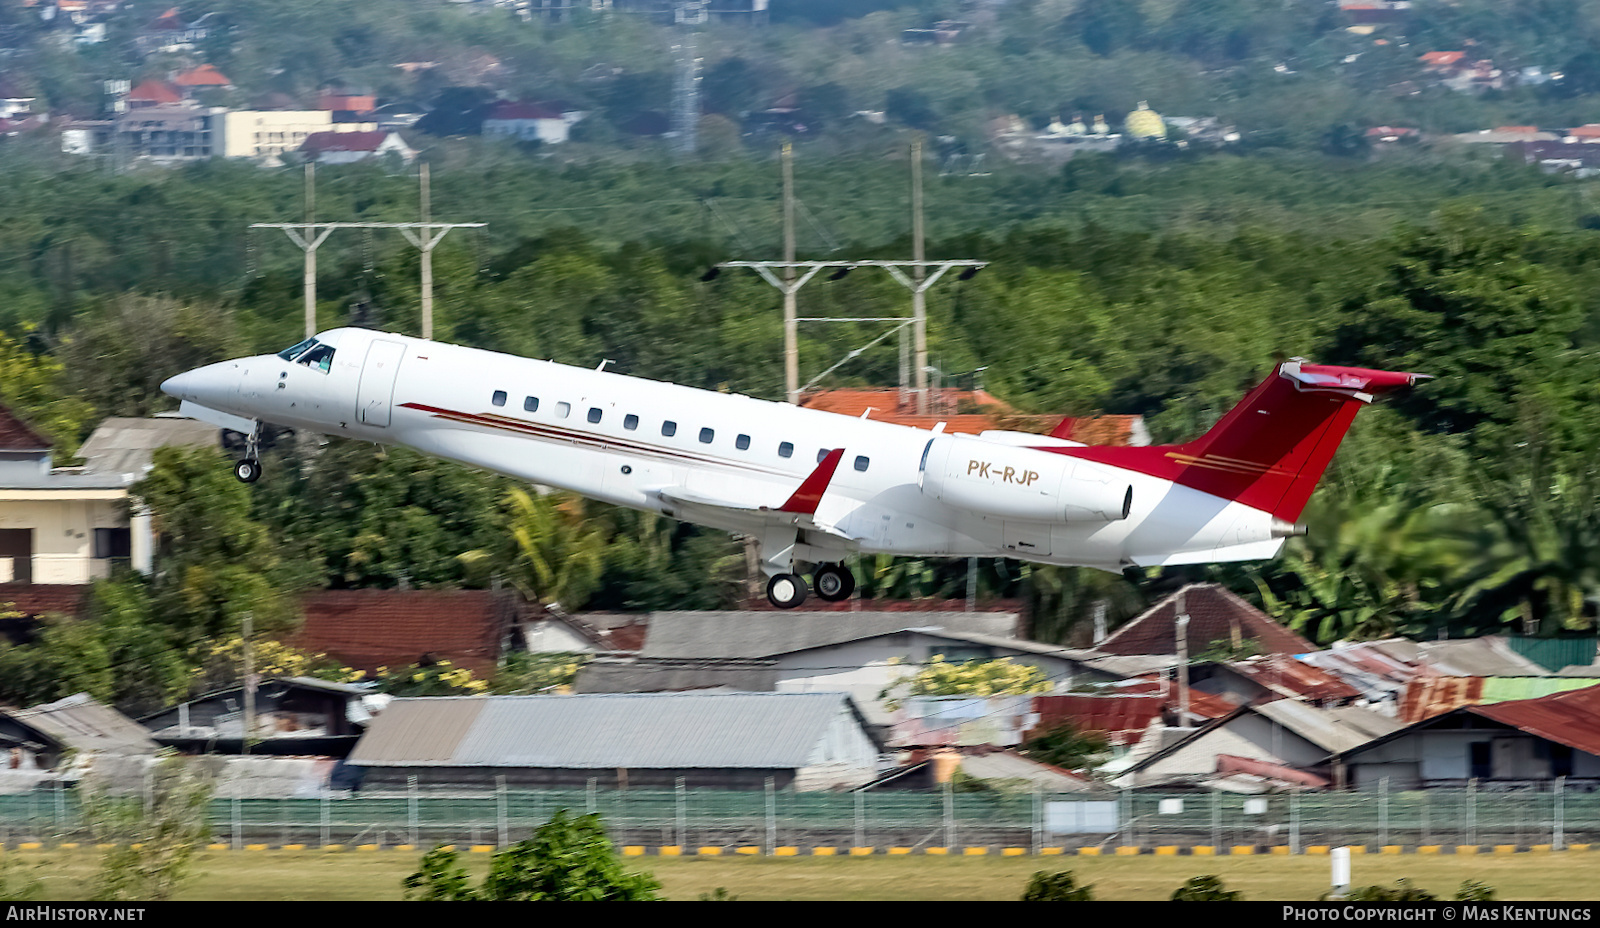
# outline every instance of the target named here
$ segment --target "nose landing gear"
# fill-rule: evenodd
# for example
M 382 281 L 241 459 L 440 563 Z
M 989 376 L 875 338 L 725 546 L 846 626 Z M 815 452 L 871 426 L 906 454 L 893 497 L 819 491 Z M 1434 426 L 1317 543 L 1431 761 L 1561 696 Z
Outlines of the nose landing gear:
M 259 447 L 261 435 L 261 422 L 257 420 L 252 423 L 252 430 L 246 437 L 246 446 L 245 457 L 234 465 L 234 475 L 241 483 L 252 484 L 259 480 L 262 472 L 262 467 L 259 458 Z

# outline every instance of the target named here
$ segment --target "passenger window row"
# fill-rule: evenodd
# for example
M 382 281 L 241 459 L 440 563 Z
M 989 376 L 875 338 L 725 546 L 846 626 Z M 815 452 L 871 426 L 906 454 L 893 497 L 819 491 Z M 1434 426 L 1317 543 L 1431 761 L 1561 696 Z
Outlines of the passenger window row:
M 572 404 L 559 400 L 554 407 L 555 418 L 565 419 L 570 416 Z M 750 435 L 741 433 L 736 436 L 734 444 L 738 450 L 745 451 L 751 449 L 752 441 Z M 702 427 L 697 434 L 699 442 L 705 444 L 714 443 L 715 429 L 708 427 Z M 674 420 L 664 420 L 659 433 L 665 437 L 675 437 L 678 426 Z M 785 441 L 778 444 L 778 455 L 782 458 L 792 458 L 796 446 L 791 442 Z M 586 418 L 590 424 L 600 424 L 604 414 L 601 407 L 589 407 Z M 631 431 L 637 430 L 640 422 L 639 416 L 627 413 L 623 420 L 623 429 Z M 495 407 L 504 407 L 508 399 L 507 391 L 497 390 L 492 392 L 491 401 Z M 866 472 L 870 464 L 869 456 L 857 455 L 852 463 L 856 471 Z M 523 403 L 523 409 L 528 412 L 536 412 L 540 407 L 540 401 L 538 397 L 526 396 Z M 832 449 L 818 449 L 816 460 L 819 464 L 825 459 Z

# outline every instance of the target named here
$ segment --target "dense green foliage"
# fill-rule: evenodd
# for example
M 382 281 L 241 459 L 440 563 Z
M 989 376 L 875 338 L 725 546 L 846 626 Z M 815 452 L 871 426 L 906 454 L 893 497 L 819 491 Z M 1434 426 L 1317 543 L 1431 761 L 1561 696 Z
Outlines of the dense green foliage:
M 566 810 L 559 810 L 548 822 L 540 826 L 533 837 L 494 853 L 489 872 L 478 889 L 472 889 L 455 851 L 436 848 L 423 857 L 420 869 L 403 880 L 408 901 L 656 901 L 659 884 L 647 874 L 627 871 L 605 834 L 598 815 L 570 816 Z
M 1204 875 L 1190 878 L 1172 894 L 1171 901 L 1240 901 L 1243 897 L 1241 892 L 1227 890 L 1221 878 L 1215 875 Z
M 193 876 L 198 856 L 210 835 L 209 806 L 215 785 L 213 777 L 200 769 L 201 760 L 168 754 L 152 766 L 144 795 L 112 795 L 97 781 L 85 784 L 84 815 L 98 841 L 106 847 L 93 898 L 98 901 L 169 901 L 181 885 Z
M 1032 875 L 1020 901 L 1094 901 L 1093 885 L 1078 885 L 1072 871 L 1060 871 L 1052 873 L 1044 871 L 1037 871 Z

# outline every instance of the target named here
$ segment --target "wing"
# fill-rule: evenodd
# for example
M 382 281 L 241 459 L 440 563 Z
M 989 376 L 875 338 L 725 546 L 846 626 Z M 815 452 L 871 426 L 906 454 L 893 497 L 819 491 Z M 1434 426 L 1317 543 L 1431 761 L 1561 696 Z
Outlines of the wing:
M 678 487 L 669 487 L 656 490 L 657 495 L 668 505 L 667 515 L 675 515 L 674 509 L 682 510 L 693 522 L 694 510 L 700 510 L 715 517 L 706 521 L 721 522 L 732 518 L 739 522 L 764 525 L 789 525 L 840 535 L 830 527 L 817 524 L 814 519 L 818 507 L 844 455 L 844 449 L 836 448 L 829 452 L 810 475 L 781 504 L 769 505 L 777 500 L 754 500 L 723 497 Z

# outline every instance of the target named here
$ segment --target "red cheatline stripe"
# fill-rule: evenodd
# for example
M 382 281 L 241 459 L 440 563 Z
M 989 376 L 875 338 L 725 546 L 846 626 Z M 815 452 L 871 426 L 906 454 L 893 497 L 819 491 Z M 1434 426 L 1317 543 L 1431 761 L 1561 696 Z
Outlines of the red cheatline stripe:
M 844 448 L 836 448 L 829 452 L 812 473 L 780 508 L 780 511 L 807 514 L 815 514 L 822 495 L 831 481 L 844 453 Z

